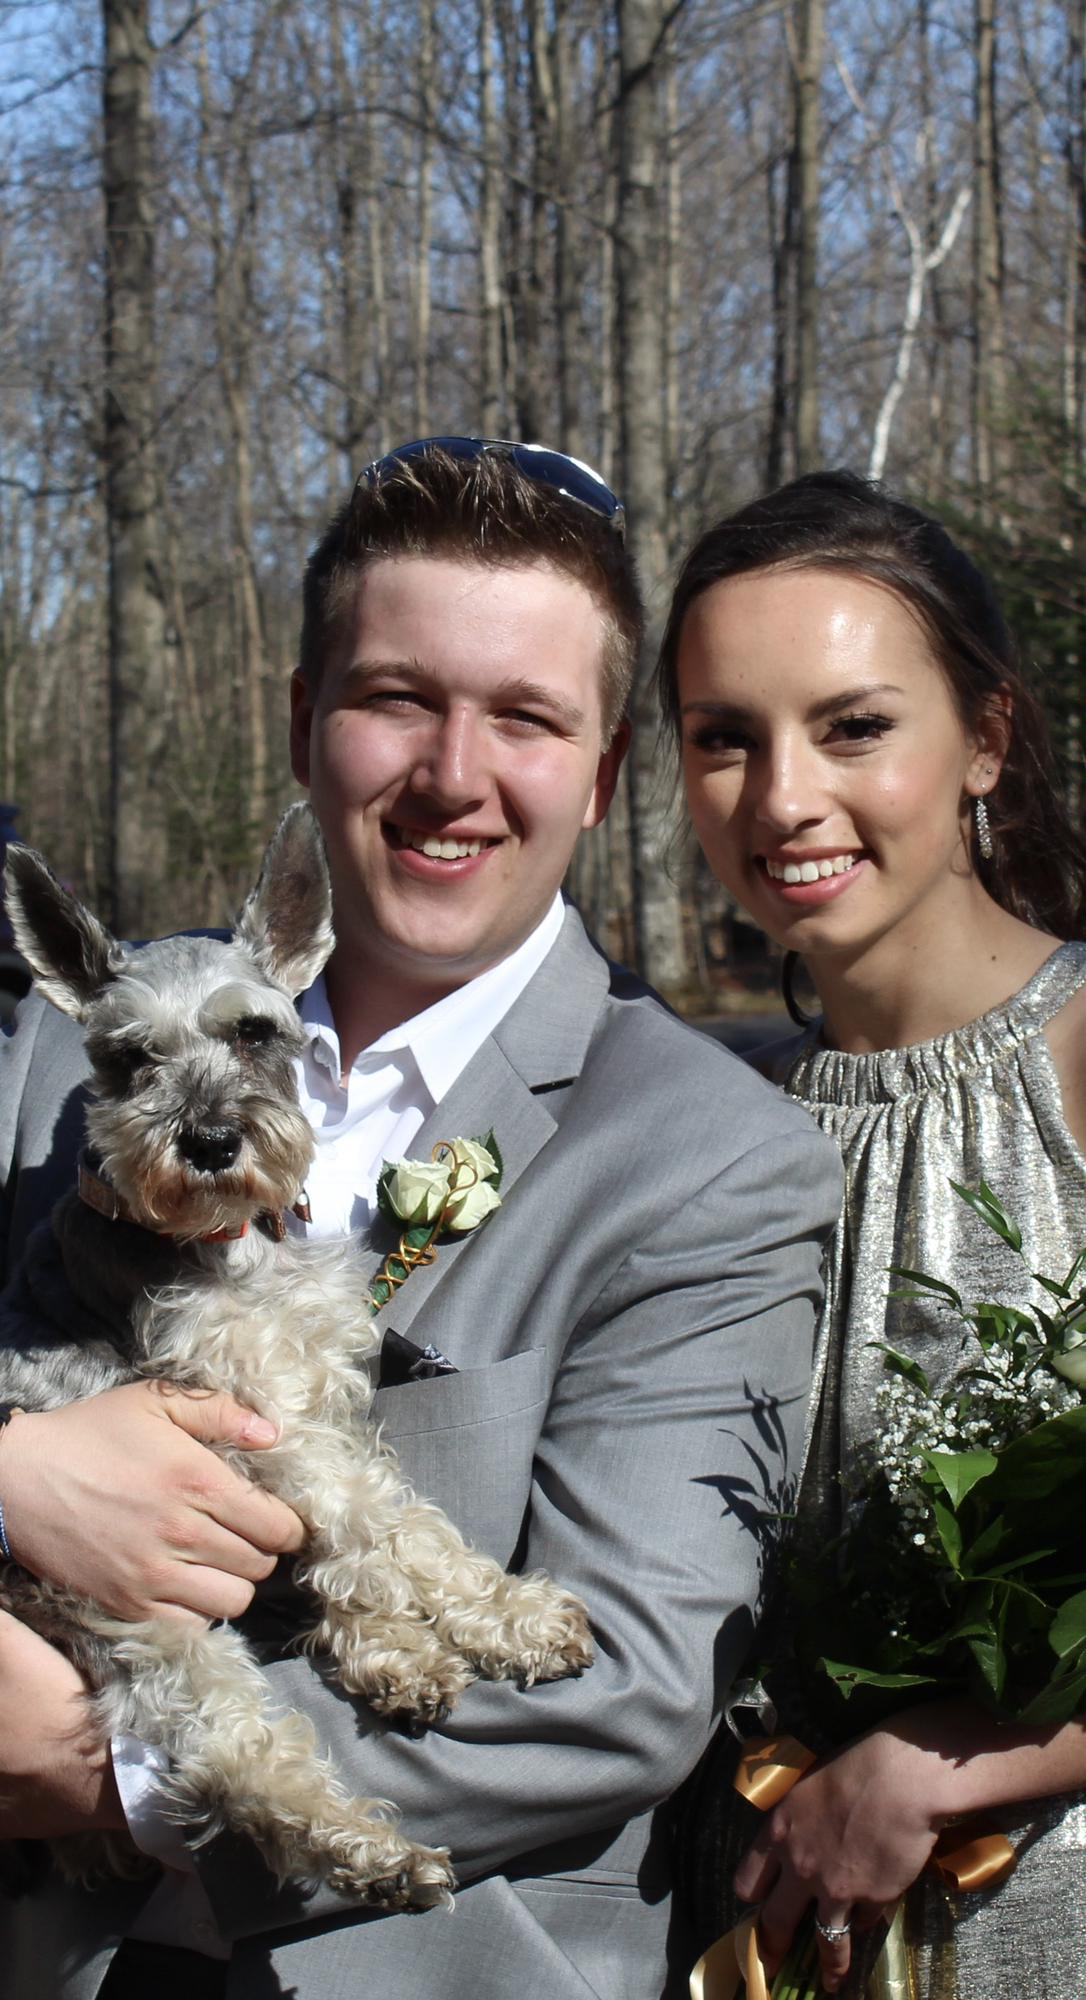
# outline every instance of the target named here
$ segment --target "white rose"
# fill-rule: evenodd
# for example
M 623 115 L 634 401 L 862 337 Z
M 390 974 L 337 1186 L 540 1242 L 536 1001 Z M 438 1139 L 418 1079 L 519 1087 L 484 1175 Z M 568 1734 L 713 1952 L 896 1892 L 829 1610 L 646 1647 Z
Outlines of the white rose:
M 445 1164 L 414 1161 L 401 1161 L 394 1164 L 386 1184 L 388 1198 L 397 1216 L 410 1225 L 431 1224 L 439 1219 L 449 1199 L 451 1161 Z
M 485 1146 L 475 1141 L 460 1138 L 451 1143 L 451 1150 L 455 1155 L 458 1163 L 465 1163 L 475 1174 L 480 1182 L 496 1175 L 498 1170 L 496 1161 Z M 470 1174 L 462 1174 L 461 1185 L 470 1179 Z
M 470 1231 L 501 1205 L 501 1199 L 495 1188 L 487 1182 L 481 1179 L 458 1194 L 454 1192 L 449 1200 L 447 1218 L 449 1228 L 459 1233 Z
M 1068 1344 L 1062 1352 L 1050 1356 L 1052 1368 L 1077 1388 L 1086 1388 L 1086 1333 L 1077 1329 L 1070 1332 Z

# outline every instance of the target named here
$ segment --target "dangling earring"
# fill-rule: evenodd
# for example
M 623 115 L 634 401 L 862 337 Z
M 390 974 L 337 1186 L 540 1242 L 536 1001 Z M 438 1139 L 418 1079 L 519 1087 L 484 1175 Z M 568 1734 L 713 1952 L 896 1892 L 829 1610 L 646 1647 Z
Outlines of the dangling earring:
M 974 801 L 974 814 L 977 842 L 980 855 L 985 860 L 991 859 L 994 851 L 990 822 L 985 797 L 978 795 Z

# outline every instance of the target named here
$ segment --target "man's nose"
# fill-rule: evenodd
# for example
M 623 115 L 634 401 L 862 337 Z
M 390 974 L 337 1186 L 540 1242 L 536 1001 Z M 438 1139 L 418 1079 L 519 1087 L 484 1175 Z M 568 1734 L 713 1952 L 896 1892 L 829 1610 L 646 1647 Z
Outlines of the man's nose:
M 419 759 L 413 775 L 415 786 L 445 808 L 460 810 L 483 799 L 487 788 L 486 752 L 480 722 L 468 712 L 458 710 L 436 717 L 423 754 Z

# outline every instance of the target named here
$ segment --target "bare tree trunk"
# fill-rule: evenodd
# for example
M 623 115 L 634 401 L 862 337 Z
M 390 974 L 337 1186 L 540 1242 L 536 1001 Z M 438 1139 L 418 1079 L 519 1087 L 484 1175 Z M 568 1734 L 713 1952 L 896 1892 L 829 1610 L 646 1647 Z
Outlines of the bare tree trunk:
M 658 281 L 662 248 L 660 110 L 665 27 L 664 0 L 616 0 L 620 69 L 618 108 L 619 182 L 618 213 L 619 386 L 622 481 L 633 551 L 649 603 L 649 635 L 638 681 L 631 789 L 635 928 L 639 966 L 653 982 L 675 989 L 684 982 L 687 966 L 679 897 L 665 870 L 670 812 L 660 793 L 660 761 L 656 752 L 658 725 L 650 678 L 663 612 L 662 596 L 667 574 L 667 497 L 662 370 L 665 301 Z
M 168 912 L 169 888 L 163 769 L 169 734 L 168 685 L 165 669 L 165 610 L 160 571 L 154 456 L 155 433 L 154 229 L 152 211 L 151 52 L 147 0 L 104 0 L 103 186 L 105 201 L 105 407 L 104 440 L 109 577 L 110 722 L 110 913 L 113 926 L 129 936 L 147 935 Z
M 930 333 L 927 344 L 927 492 L 932 499 L 943 493 L 946 485 L 948 446 L 945 417 L 946 399 L 946 380 L 950 342 L 942 283 L 937 270 L 932 269 L 930 293 Z M 918 0 L 918 23 L 921 135 L 924 159 L 924 212 L 923 235 L 925 253 L 929 259 L 937 246 L 939 231 L 938 163 L 932 65 L 930 0 Z
M 482 379 L 480 404 L 482 434 L 495 436 L 501 434 L 503 405 L 502 334 L 503 304 L 500 271 L 500 232 L 501 210 L 500 171 L 494 66 L 494 0 L 479 0 L 479 81 L 482 135 L 482 182 L 480 208 L 480 263 L 482 306 Z
M 819 357 L 818 261 L 820 219 L 821 131 L 820 109 L 825 0 L 799 0 L 796 76 L 797 247 L 796 280 L 796 460 L 799 473 L 816 469 L 821 463 L 818 363 Z
M 555 292 L 558 393 L 558 443 L 573 455 L 584 456 L 581 386 L 587 342 L 584 325 L 582 256 L 572 206 L 578 175 L 572 75 L 572 28 L 568 0 L 558 0 L 556 15 L 554 76 L 555 104 L 554 161 L 555 227 Z
M 1065 259 L 1063 336 L 1062 399 L 1068 478 L 1078 483 L 1086 460 L 1086 396 L 1084 392 L 1084 346 L 1086 342 L 1086 0 L 1068 0 L 1067 112 L 1065 154 L 1068 195 Z
M 1006 397 L 1001 187 L 996 112 L 996 31 L 995 0 L 975 0 L 975 149 L 973 410 L 975 483 L 982 511 L 986 511 L 995 498 L 1005 457 L 1006 431 Z
M 667 167 L 666 196 L 664 350 L 661 358 L 664 386 L 665 410 L 664 421 L 665 499 L 673 501 L 680 484 L 682 448 L 679 351 L 682 293 L 682 186 L 679 141 L 679 102 L 677 69 L 672 49 L 665 71 L 665 119 Z M 671 504 L 666 511 L 669 523 L 668 558 L 676 557 L 685 538 L 677 507 Z
M 793 288 L 791 281 L 795 257 L 795 149 L 793 144 L 783 162 L 771 153 L 766 167 L 766 191 L 771 252 L 772 347 L 769 419 L 766 446 L 766 483 L 770 490 L 777 488 L 793 469 L 794 451 L 790 456 L 789 447 L 795 441 L 789 392 L 792 372 Z M 778 193 L 778 181 L 783 173 L 783 196 Z
M 430 352 L 432 295 L 430 264 L 432 239 L 434 136 L 434 25 L 433 0 L 419 0 L 419 65 L 420 131 L 418 166 L 416 259 L 413 310 L 414 431 L 419 437 L 428 434 L 430 422 Z

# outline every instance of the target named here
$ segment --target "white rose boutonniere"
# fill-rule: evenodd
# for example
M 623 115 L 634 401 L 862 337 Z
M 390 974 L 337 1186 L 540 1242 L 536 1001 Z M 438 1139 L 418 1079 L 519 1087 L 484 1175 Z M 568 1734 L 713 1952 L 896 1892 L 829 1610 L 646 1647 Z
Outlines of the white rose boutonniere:
M 386 1163 L 378 1180 L 377 1197 L 380 1214 L 395 1225 L 404 1225 L 396 1250 L 387 1257 L 371 1289 L 370 1302 L 376 1312 L 407 1279 L 414 1267 L 434 1261 L 437 1243 L 446 1236 L 466 1234 L 476 1228 L 501 1205 L 499 1190 L 504 1165 L 492 1131 L 483 1139 L 456 1139 L 436 1145 L 430 1161 L 403 1160 Z

